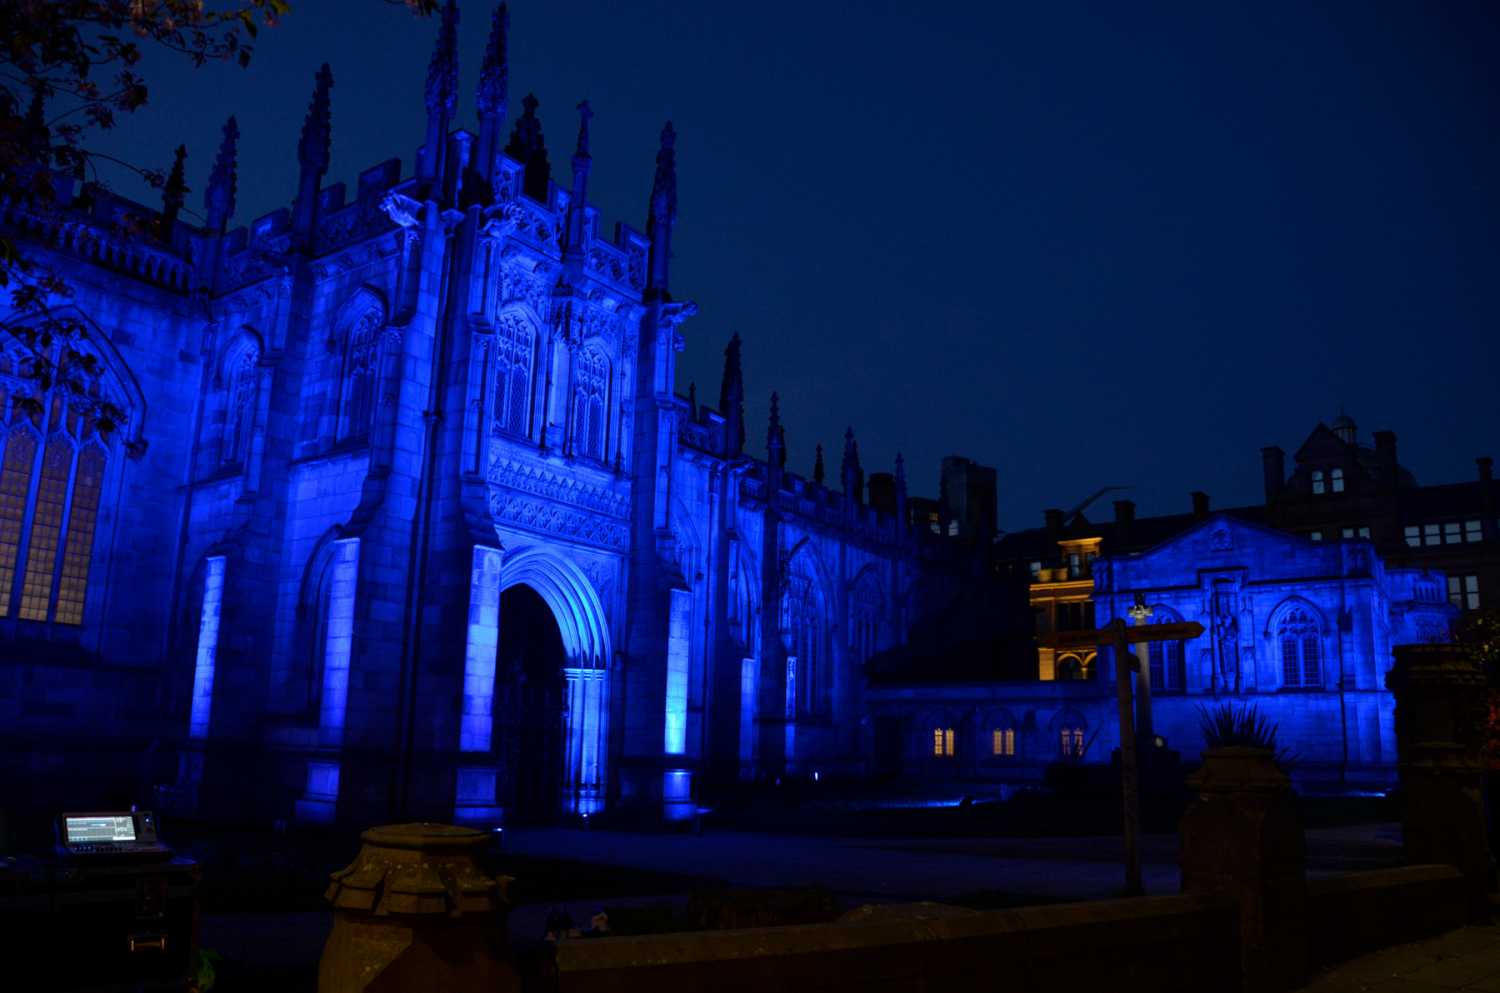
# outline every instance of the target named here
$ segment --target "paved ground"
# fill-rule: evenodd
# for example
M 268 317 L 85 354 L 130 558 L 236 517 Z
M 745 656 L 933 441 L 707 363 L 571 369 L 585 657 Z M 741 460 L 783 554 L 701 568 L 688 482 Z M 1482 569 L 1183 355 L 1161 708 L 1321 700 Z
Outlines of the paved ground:
M 721 879 L 735 885 L 772 886 L 816 885 L 856 901 L 882 902 L 954 899 L 978 891 L 995 891 L 1047 900 L 1103 899 L 1119 895 L 1123 882 L 1123 844 L 1119 838 L 947 839 L 888 840 L 792 837 L 716 831 L 702 835 L 646 834 L 553 830 L 509 830 L 505 849 L 522 854 L 566 858 Z M 1393 824 L 1308 831 L 1309 874 L 1322 875 L 1397 864 L 1400 851 L 1399 832 Z M 1142 839 L 1143 880 L 1148 893 L 1176 893 L 1179 889 L 1176 836 L 1152 835 Z
M 1301 993 L 1442 993 L 1459 990 L 1475 993 L 1500 993 L 1500 926 L 1464 928 L 1434 939 L 1390 948 L 1345 963 L 1316 977 Z

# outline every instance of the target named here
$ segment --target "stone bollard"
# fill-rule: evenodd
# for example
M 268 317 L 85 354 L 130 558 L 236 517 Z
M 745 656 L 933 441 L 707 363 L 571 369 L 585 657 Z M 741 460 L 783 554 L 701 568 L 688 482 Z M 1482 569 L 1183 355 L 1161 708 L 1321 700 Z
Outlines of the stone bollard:
M 1180 823 L 1180 861 L 1183 892 L 1193 896 L 1237 902 L 1240 908 L 1241 981 L 1247 993 L 1294 989 L 1304 980 L 1308 959 L 1304 836 L 1290 784 L 1269 750 L 1243 747 L 1223 747 L 1206 750 L 1201 768 L 1187 782 L 1198 793 Z
M 497 993 L 521 988 L 509 958 L 506 929 L 508 877 L 490 878 L 476 861 L 488 839 L 483 832 L 455 826 L 421 823 L 372 828 L 362 834 L 363 846 L 352 865 L 332 875 L 326 897 L 334 906 L 334 922 L 319 965 L 318 993 L 479 993 Z
M 1397 646 L 1395 663 L 1385 681 L 1396 697 L 1395 724 L 1403 802 L 1403 839 L 1406 861 L 1415 864 L 1446 864 L 1459 869 L 1468 884 L 1469 915 L 1477 923 L 1489 921 L 1487 893 L 1491 860 L 1483 804 L 1483 751 L 1488 702 L 1483 674 L 1465 647 L 1449 644 Z

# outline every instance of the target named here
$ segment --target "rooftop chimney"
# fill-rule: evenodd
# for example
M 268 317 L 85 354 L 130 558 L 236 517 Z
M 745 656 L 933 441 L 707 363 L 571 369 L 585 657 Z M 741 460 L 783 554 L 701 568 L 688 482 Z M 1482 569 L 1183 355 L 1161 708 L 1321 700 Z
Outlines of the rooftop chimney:
M 1374 438 L 1383 477 L 1382 485 L 1389 490 L 1393 491 L 1397 488 L 1399 467 L 1397 456 L 1397 439 L 1393 431 L 1375 431 Z
M 1064 511 L 1055 508 L 1051 508 L 1044 511 L 1045 526 L 1048 532 L 1055 537 L 1061 534 L 1064 518 Z
M 1116 551 L 1126 550 L 1130 545 L 1136 507 L 1131 500 L 1118 500 L 1113 503 L 1116 524 L 1115 539 Z
M 1487 485 L 1493 481 L 1493 459 L 1488 456 L 1476 458 L 1476 462 L 1480 482 Z
M 1498 530 L 1496 518 L 1496 502 L 1493 484 L 1493 461 L 1491 457 L 1485 456 L 1476 459 L 1480 487 L 1480 496 L 1482 512 L 1482 532 L 1484 540 L 1488 542 L 1496 540 Z
M 1191 493 L 1193 513 L 1194 518 L 1198 520 L 1203 520 L 1207 518 L 1209 514 L 1209 495 L 1201 491 L 1195 491 Z
M 1266 504 L 1270 504 L 1280 493 L 1285 483 L 1285 458 L 1283 450 L 1276 446 L 1269 446 L 1262 449 L 1264 488 Z

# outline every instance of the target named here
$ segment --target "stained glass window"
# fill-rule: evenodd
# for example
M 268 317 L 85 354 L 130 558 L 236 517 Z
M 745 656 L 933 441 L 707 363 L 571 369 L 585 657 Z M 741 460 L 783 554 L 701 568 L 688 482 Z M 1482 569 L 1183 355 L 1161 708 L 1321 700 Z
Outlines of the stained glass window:
M 94 537 L 106 466 L 106 455 L 98 445 L 88 445 L 79 456 L 71 506 L 68 517 L 67 532 L 55 619 L 58 623 L 81 624 L 82 620 Z
M 22 619 L 43 621 L 47 620 L 64 512 L 74 451 L 72 444 L 60 434 L 54 434 L 47 444 L 43 458 L 35 511 L 30 533 L 19 614 Z
M 8 615 L 9 611 L 30 484 L 38 447 L 36 437 L 28 427 L 18 425 L 11 429 L 6 440 L 3 460 L 0 464 L 0 616 Z

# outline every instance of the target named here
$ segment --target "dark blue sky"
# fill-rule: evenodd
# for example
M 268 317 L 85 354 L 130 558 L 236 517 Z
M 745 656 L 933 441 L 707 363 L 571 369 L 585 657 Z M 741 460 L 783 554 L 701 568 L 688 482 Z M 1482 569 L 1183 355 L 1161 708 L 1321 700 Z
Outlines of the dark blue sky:
M 697 0 L 512 2 L 511 107 L 535 90 L 553 162 L 565 172 L 580 97 L 594 105 L 592 197 L 606 217 L 643 226 L 658 128 L 669 117 L 679 130 L 680 206 L 672 289 L 702 306 L 688 333 L 679 386 L 716 400 L 723 344 L 735 329 L 744 336 L 751 443 L 759 452 L 769 391 L 780 390 L 792 469 L 810 474 L 815 442 L 828 449 L 833 476 L 844 425 L 854 425 L 868 472 L 905 452 L 915 491 L 935 493 L 938 458 L 957 452 L 998 467 L 1002 528 L 1037 526 L 1043 506 L 1070 506 L 1103 484 L 1131 485 L 1142 513 L 1186 511 L 1189 490 L 1205 489 L 1219 506 L 1260 500 L 1260 446 L 1297 447 L 1315 423 L 1347 408 L 1362 430 L 1395 429 L 1404 462 L 1426 483 L 1473 478 L 1473 456 L 1497 453 L 1500 298 L 1500 108 L 1494 57 L 1500 38 L 1491 3 L 726 3 Z M 239 222 L 288 203 L 295 189 L 295 143 L 318 63 L 335 70 L 332 183 L 396 154 L 407 172 L 424 130 L 423 78 L 436 26 L 373 0 L 294 0 L 294 13 L 261 37 L 252 68 L 177 69 L 156 58 L 152 102 L 109 141 L 112 150 L 165 166 L 177 141 L 190 145 L 190 182 L 202 187 L 224 115 L 236 113 L 242 126 Z M 462 3 L 462 125 L 473 126 L 472 88 L 489 23 L 489 4 Z

